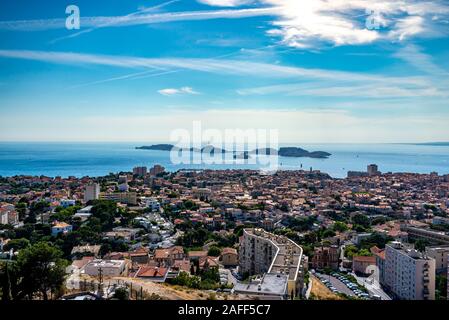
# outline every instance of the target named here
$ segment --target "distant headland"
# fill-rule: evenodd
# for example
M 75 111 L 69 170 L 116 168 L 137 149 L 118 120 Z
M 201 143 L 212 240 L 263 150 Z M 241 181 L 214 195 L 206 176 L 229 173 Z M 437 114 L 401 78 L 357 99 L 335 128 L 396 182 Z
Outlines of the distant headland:
M 411 143 L 409 144 L 414 145 L 431 146 L 449 146 L 449 142 L 425 142 L 423 143 Z
M 248 159 L 252 155 L 277 155 L 281 157 L 306 157 L 310 158 L 327 159 L 332 155 L 330 153 L 322 151 L 316 151 L 310 152 L 304 149 L 297 147 L 282 147 L 278 150 L 270 148 L 265 148 L 257 149 L 250 151 L 228 151 L 224 149 L 218 148 L 211 145 L 208 145 L 200 149 L 198 148 L 178 148 L 171 144 L 155 144 L 157 145 L 144 146 L 136 147 L 136 149 L 143 150 L 166 151 L 193 152 L 207 153 L 211 155 L 222 153 L 234 153 L 234 159 Z

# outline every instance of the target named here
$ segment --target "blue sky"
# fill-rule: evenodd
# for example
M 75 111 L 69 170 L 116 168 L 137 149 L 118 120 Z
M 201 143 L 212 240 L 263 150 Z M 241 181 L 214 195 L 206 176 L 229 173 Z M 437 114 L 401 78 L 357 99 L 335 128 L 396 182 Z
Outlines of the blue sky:
M 381 0 L 377 1 L 353 0 L 197 0 L 163 1 L 159 0 L 119 1 L 83 1 L 5 0 L 0 2 L 0 141 L 167 141 L 172 130 L 192 127 L 192 121 L 202 121 L 204 128 L 255 128 L 278 129 L 281 142 L 301 143 L 346 142 L 416 142 L 449 140 L 449 80 L 449 5 L 446 1 Z M 82 26 L 78 31 L 65 29 L 66 7 L 71 4 L 79 6 Z

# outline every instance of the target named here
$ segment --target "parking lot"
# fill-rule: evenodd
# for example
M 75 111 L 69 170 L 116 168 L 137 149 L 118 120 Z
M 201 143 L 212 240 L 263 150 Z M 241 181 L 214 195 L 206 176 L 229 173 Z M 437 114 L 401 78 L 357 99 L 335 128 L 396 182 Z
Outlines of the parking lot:
M 345 294 L 349 296 L 356 297 L 360 299 L 371 299 L 376 297 L 370 297 L 370 296 L 365 289 L 361 287 L 358 283 L 353 281 L 346 275 L 342 273 L 333 272 L 330 274 L 323 274 L 315 271 L 315 276 L 334 293 L 341 293 Z

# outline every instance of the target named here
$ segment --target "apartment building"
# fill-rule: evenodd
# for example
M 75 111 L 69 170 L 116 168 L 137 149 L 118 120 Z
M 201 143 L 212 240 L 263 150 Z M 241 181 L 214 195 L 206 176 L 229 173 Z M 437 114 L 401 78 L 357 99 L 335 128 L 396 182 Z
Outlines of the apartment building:
M 19 221 L 19 217 L 14 205 L 7 203 L 0 203 L 0 224 L 5 224 L 16 225 Z
M 431 247 L 426 247 L 426 253 L 427 255 L 435 260 L 435 269 L 437 274 L 444 274 L 447 272 L 448 268 L 449 250 L 449 246 L 429 246 Z
M 322 269 L 329 268 L 334 270 L 338 269 L 339 263 L 339 250 L 338 246 L 332 245 L 334 246 L 326 246 L 316 247 L 314 251 L 314 255 L 312 259 L 312 267 L 319 270 Z
M 385 276 L 383 286 L 397 298 L 404 300 L 435 300 L 435 260 L 415 250 L 395 241 L 387 245 L 385 251 Z
M 373 176 L 381 174 L 380 173 L 378 169 L 378 166 L 375 164 L 371 164 L 367 166 L 367 172 L 369 176 Z
M 106 260 L 96 259 L 88 263 L 84 268 L 85 273 L 91 276 L 97 276 L 101 273 L 104 276 L 119 276 L 123 274 L 126 269 L 126 260 Z
M 114 193 L 101 193 L 100 195 L 100 199 L 103 200 L 107 200 L 133 205 L 137 205 L 137 194 L 134 192 L 118 192 Z
M 255 275 L 271 274 L 287 275 L 288 282 L 286 296 L 300 296 L 303 288 L 303 277 L 307 264 L 307 257 L 303 255 L 303 251 L 301 247 L 286 237 L 273 234 L 258 228 L 252 229 L 244 229 L 242 237 L 240 239 L 239 262 L 239 272 L 242 274 Z
M 239 282 L 235 284 L 234 291 L 235 293 L 256 296 L 260 300 L 284 300 L 288 299 L 288 276 L 284 274 L 275 274 L 267 273 L 262 276 L 259 276 L 254 279 L 252 279 L 247 283 Z
M 403 223 L 400 227 L 401 231 L 407 232 L 409 240 L 415 240 L 420 239 L 427 240 L 429 243 L 438 245 L 439 244 L 449 245 L 449 237 L 448 233 L 436 231 L 428 229 L 413 227 Z
M 164 167 L 159 165 L 156 165 L 152 167 L 149 172 L 151 176 L 156 176 L 164 172 L 165 172 L 165 168 Z
M 85 187 L 84 197 L 84 201 L 86 202 L 99 199 L 100 193 L 100 185 L 97 183 L 93 183 L 88 185 Z
M 375 257 L 376 262 L 376 266 L 378 270 L 378 275 L 379 283 L 384 284 L 385 282 L 385 249 L 381 249 L 377 247 L 372 247 L 371 250 Z
M 56 236 L 61 233 L 65 234 L 72 231 L 73 229 L 72 225 L 68 224 L 64 222 L 60 222 L 56 221 L 53 225 L 51 229 L 51 232 L 52 236 Z
M 147 167 L 143 166 L 141 167 L 134 167 L 133 170 L 133 174 L 140 177 L 144 177 L 147 173 L 148 171 Z
M 153 198 L 142 198 L 142 201 L 145 205 L 145 207 L 150 209 L 153 211 L 159 211 L 161 207 L 159 202 L 157 199 Z

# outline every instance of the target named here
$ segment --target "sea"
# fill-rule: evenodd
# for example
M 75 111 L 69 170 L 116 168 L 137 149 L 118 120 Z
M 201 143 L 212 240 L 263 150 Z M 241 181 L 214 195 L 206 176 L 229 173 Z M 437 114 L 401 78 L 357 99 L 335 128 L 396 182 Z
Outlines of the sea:
M 162 165 L 169 171 L 176 171 L 180 169 L 260 169 L 264 165 L 256 164 L 173 164 L 169 152 L 163 151 L 139 150 L 135 148 L 143 143 L 36 143 L 14 142 L 0 142 L 0 176 L 5 177 L 20 175 L 42 175 L 52 177 L 59 176 L 63 177 L 74 176 L 79 177 L 88 176 L 93 177 L 102 176 L 112 173 L 132 171 L 134 166 L 145 166 L 150 167 L 156 164 Z M 400 172 L 449 174 L 449 145 L 378 144 L 290 144 L 280 146 L 291 146 L 300 147 L 310 151 L 325 151 L 332 154 L 329 158 L 323 159 L 278 157 L 278 165 L 280 170 L 319 170 L 335 178 L 345 178 L 348 171 L 366 171 L 367 165 L 372 164 L 377 164 L 381 172 Z

